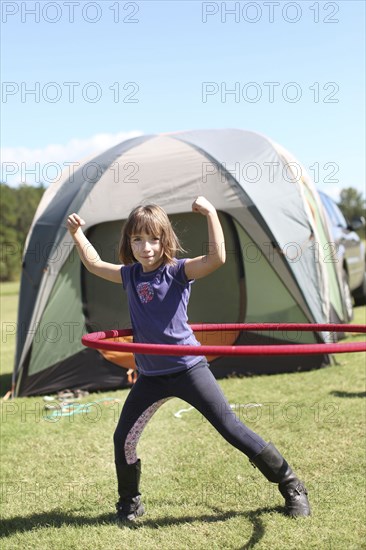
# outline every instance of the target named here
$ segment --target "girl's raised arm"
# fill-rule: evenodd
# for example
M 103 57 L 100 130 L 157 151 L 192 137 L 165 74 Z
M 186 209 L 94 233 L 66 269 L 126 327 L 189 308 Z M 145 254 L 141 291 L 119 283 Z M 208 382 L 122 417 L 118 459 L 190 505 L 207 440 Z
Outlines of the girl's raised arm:
M 207 220 L 208 233 L 207 254 L 195 258 L 187 259 L 185 263 L 185 272 L 188 279 L 198 279 L 203 277 L 214 271 L 224 264 L 226 259 L 226 254 L 224 236 L 222 228 L 215 208 L 208 200 L 203 197 L 198 197 L 192 205 L 192 210 L 205 216 Z
M 68 218 L 67 223 L 67 227 L 72 237 L 81 260 L 88 271 L 102 278 L 112 282 L 118 283 L 122 283 L 121 272 L 121 265 L 104 262 L 100 257 L 96 250 L 84 234 L 81 228 L 86 222 L 77 214 L 73 213 Z

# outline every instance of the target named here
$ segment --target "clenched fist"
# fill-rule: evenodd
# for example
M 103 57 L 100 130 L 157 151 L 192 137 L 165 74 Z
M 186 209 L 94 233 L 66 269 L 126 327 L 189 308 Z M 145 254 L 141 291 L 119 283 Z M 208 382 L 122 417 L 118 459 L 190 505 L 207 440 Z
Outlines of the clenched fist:
M 67 227 L 68 229 L 71 234 L 75 234 L 81 226 L 85 225 L 86 222 L 85 222 L 78 214 L 74 213 L 70 215 L 69 216 L 67 220 Z
M 199 213 L 206 216 L 210 213 L 216 213 L 216 209 L 215 208 L 205 197 L 201 196 L 198 196 L 192 205 L 192 211 L 195 212 Z

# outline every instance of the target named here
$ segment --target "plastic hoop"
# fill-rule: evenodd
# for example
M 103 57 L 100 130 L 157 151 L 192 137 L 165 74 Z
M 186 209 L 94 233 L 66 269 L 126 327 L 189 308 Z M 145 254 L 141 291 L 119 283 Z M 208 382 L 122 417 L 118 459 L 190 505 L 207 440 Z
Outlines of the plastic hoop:
M 154 355 L 190 356 L 209 355 L 223 356 L 278 355 L 302 355 L 359 352 L 366 351 L 366 341 L 340 344 L 335 343 L 263 345 L 205 345 L 193 346 L 110 341 L 114 339 L 133 335 L 132 329 L 124 329 L 95 332 L 82 336 L 82 342 L 85 346 L 96 349 Z M 193 331 L 264 331 L 285 332 L 289 331 L 310 332 L 341 332 L 366 333 L 366 325 L 320 324 L 250 323 L 240 324 L 194 324 L 190 325 Z

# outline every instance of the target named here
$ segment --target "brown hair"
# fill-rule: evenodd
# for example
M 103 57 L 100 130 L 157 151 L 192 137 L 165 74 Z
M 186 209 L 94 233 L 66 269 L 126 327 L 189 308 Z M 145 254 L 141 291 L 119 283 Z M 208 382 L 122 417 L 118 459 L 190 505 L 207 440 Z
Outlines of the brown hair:
M 122 263 L 128 265 L 136 262 L 132 252 L 130 241 L 131 235 L 137 235 L 143 232 L 160 238 L 163 251 L 163 259 L 164 263 L 172 264 L 178 251 L 182 252 L 184 251 L 165 211 L 160 206 L 153 204 L 143 206 L 138 206 L 132 210 L 122 230 L 119 246 L 119 258 Z

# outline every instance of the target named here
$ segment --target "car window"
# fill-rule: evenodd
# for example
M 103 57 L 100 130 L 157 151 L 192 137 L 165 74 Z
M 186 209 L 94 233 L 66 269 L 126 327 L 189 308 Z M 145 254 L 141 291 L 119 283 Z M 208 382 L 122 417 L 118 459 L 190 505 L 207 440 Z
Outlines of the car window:
M 321 198 L 324 205 L 333 225 L 342 227 L 347 229 L 348 225 L 347 222 L 341 211 L 334 201 L 328 196 L 321 193 Z
M 329 201 L 327 196 L 322 193 L 320 193 L 320 196 L 323 204 L 329 217 L 332 224 L 333 225 L 337 225 L 337 219 L 334 211 L 332 208 L 330 201 Z
M 337 203 L 332 202 L 332 205 L 334 209 L 338 220 L 338 224 L 342 227 L 347 228 L 348 226 L 348 224 L 343 214 L 339 208 L 336 204 Z
M 330 203 L 331 207 L 334 212 L 334 215 L 336 220 L 336 224 L 341 227 L 346 228 L 348 227 L 347 221 L 339 208 L 336 204 L 335 202 L 330 199 Z

